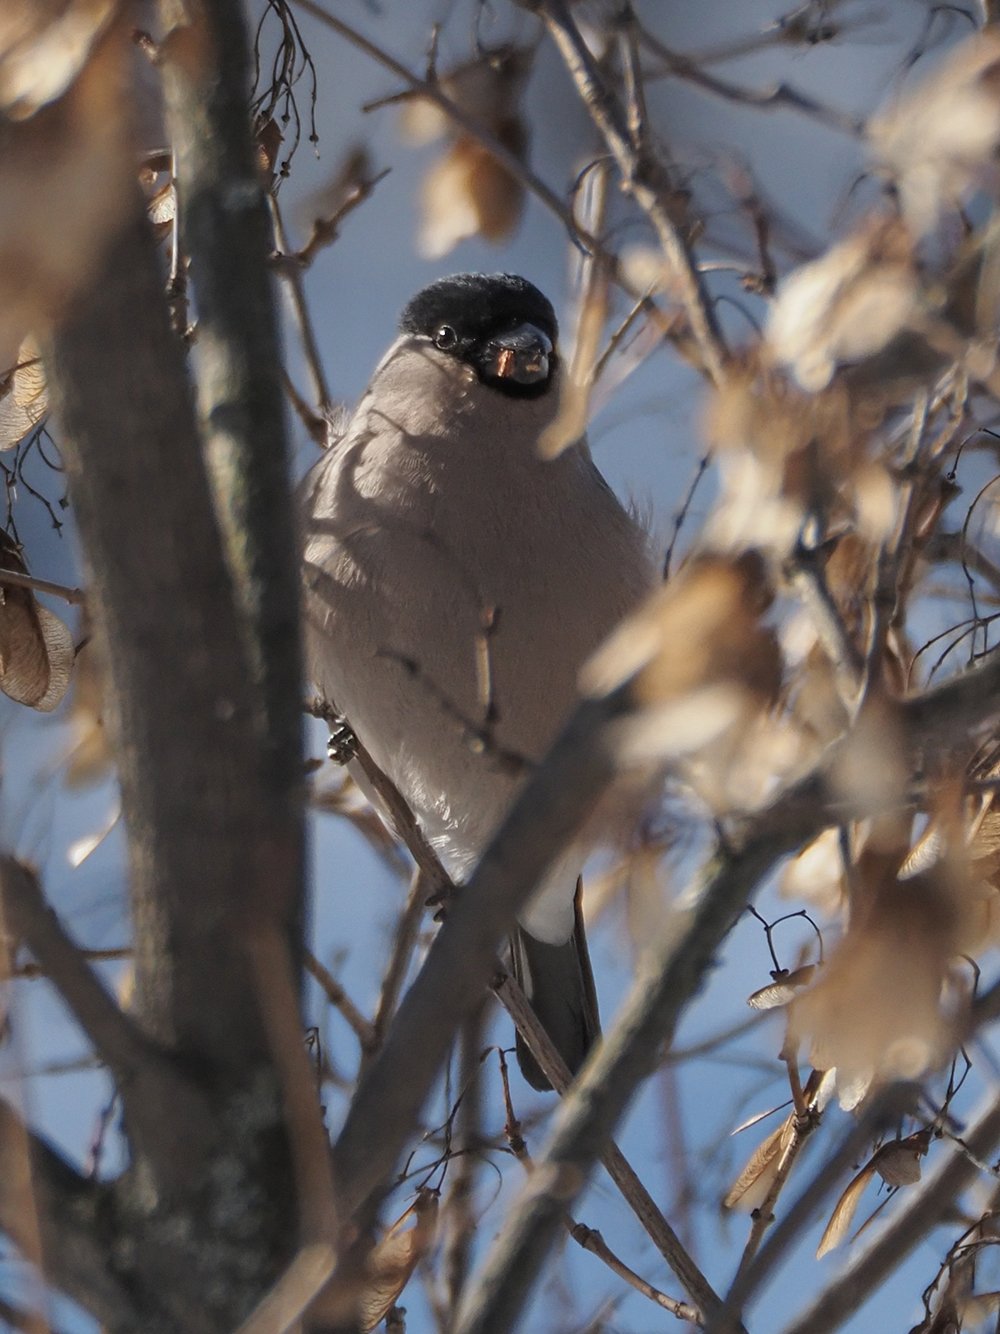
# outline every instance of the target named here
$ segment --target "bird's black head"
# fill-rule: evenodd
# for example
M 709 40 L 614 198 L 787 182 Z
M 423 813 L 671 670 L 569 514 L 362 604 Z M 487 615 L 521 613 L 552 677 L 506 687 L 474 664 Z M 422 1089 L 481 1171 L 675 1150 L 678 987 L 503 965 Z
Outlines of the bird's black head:
M 400 321 L 401 332 L 429 339 L 441 350 L 472 367 L 483 383 L 511 397 L 534 398 L 548 392 L 556 364 L 557 321 L 551 304 L 539 290 L 524 278 L 510 274 L 459 274 L 439 280 L 419 292 L 404 309 Z

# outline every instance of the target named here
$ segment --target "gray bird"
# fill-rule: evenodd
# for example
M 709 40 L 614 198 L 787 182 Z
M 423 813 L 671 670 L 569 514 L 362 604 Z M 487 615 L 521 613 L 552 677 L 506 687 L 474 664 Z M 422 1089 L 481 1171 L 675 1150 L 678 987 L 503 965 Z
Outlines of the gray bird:
M 443 279 L 422 290 L 402 312 L 399 336 L 382 359 L 343 436 L 310 473 L 305 489 L 307 650 L 314 682 L 401 791 L 453 878 L 464 881 L 482 853 L 530 768 L 540 762 L 575 703 L 578 668 L 618 621 L 643 598 L 655 580 L 646 534 L 619 503 L 581 443 L 548 462 L 539 457 L 538 438 L 557 413 L 560 375 L 555 314 L 549 301 L 528 280 L 512 275 L 466 274 Z M 600 1030 L 577 890 L 586 847 L 569 850 L 524 911 L 511 944 L 514 972 L 568 1066 L 575 1073 Z M 534 1088 L 550 1087 L 536 1063 L 519 1043 L 521 1069 Z

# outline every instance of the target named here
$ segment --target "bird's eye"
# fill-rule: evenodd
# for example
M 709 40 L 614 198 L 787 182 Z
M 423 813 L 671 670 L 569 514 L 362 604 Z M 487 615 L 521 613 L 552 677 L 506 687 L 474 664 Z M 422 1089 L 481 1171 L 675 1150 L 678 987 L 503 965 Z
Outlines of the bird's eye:
M 449 350 L 455 346 L 458 340 L 457 334 L 454 328 L 447 325 L 442 325 L 435 333 L 434 340 L 437 347 L 442 350 Z

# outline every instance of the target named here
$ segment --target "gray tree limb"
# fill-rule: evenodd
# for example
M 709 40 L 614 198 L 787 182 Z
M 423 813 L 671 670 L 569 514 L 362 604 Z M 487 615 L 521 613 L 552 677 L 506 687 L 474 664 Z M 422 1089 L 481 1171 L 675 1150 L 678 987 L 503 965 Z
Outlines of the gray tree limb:
M 670 1038 L 681 1013 L 711 967 L 719 946 L 757 884 L 782 857 L 832 823 L 831 798 L 841 803 L 827 781 L 841 746 L 837 746 L 809 773 L 733 833 L 700 874 L 684 901 L 692 905 L 685 926 L 672 919 L 651 947 L 616 1022 L 585 1066 L 572 1090 L 556 1112 L 551 1136 L 481 1271 L 471 1286 L 471 1297 L 459 1316 L 458 1334 L 496 1334 L 513 1326 L 552 1236 L 560 1226 L 562 1214 L 582 1190 L 594 1164 L 641 1081 L 653 1068 L 663 1043 Z M 966 732 L 1000 714 L 1000 655 L 995 654 L 978 669 L 899 705 L 904 733 L 912 757 L 932 746 L 949 748 Z
M 106 1264 L 107 1251 L 114 1238 L 107 1224 L 108 1188 L 83 1179 L 43 1138 L 29 1131 L 7 1102 L 0 1100 L 0 1228 L 26 1256 L 40 1259 L 53 1282 L 92 1312 L 108 1328 L 124 1329 L 137 1312 L 131 1293 Z

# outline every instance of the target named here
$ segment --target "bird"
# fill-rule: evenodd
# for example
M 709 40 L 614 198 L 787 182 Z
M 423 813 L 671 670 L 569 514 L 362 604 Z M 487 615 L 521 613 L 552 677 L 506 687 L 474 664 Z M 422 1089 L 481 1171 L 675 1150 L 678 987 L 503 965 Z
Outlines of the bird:
M 305 639 L 313 682 L 403 796 L 456 885 L 468 877 L 532 769 L 539 765 L 576 703 L 578 670 L 611 630 L 642 601 L 656 581 L 648 533 L 611 491 L 582 440 L 551 459 L 540 454 L 539 439 L 558 414 L 563 371 L 554 307 L 536 286 L 519 275 L 470 273 L 440 278 L 416 294 L 401 313 L 397 337 L 380 362 L 342 434 L 307 475 L 303 491 Z M 587 846 L 569 848 L 522 912 L 511 939 L 512 971 L 571 1072 L 576 1074 L 601 1031 L 578 890 Z M 545 1091 L 551 1084 L 519 1038 L 517 1056 L 528 1084 Z

